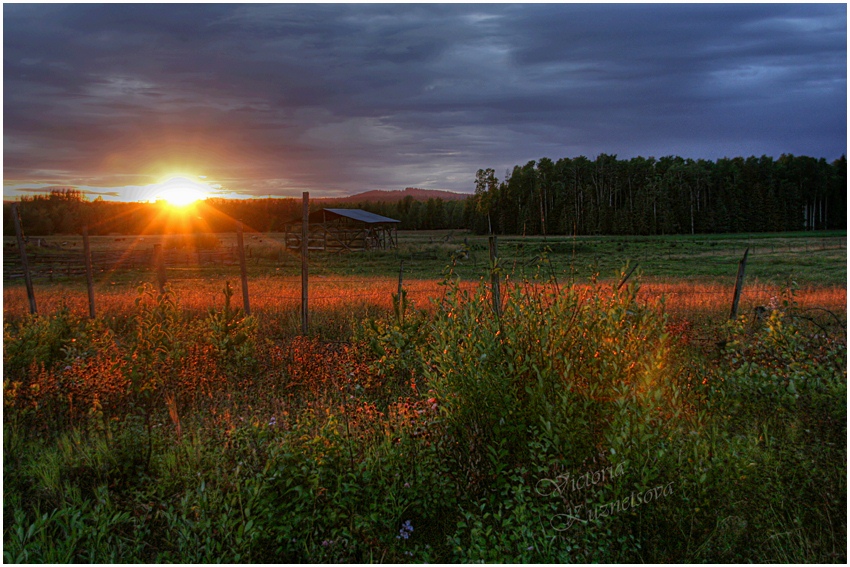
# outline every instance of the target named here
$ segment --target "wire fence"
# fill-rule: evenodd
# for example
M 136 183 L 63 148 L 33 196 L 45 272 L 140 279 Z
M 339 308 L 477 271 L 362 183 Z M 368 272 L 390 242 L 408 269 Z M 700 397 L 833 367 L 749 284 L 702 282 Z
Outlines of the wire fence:
M 31 279 L 38 281 L 53 281 L 85 275 L 83 251 L 78 235 L 61 242 L 52 242 L 42 238 L 30 238 L 27 252 Z M 100 243 L 101 249 L 92 250 L 91 257 L 95 272 L 101 276 L 113 273 L 151 269 L 156 260 L 155 237 L 128 237 L 113 239 L 119 242 Z M 779 253 L 805 253 L 846 250 L 846 237 L 813 237 L 779 243 L 775 239 L 762 242 L 757 239 L 723 240 L 723 246 L 714 247 L 715 241 L 705 246 L 697 255 L 709 261 L 728 254 L 732 249 L 737 250 L 749 247 L 752 255 L 769 255 Z M 239 268 L 240 250 L 235 244 L 219 242 L 216 237 L 213 248 L 193 248 L 188 245 L 177 247 L 165 240 L 161 252 L 161 262 L 167 270 L 217 270 Z M 299 264 L 298 255 L 287 249 L 277 240 L 268 238 L 257 241 L 248 241 L 242 251 L 249 267 L 270 268 L 296 268 Z M 6 283 L 24 278 L 19 251 L 11 242 L 6 242 L 3 255 L 3 278 Z M 692 257 L 693 252 L 676 252 L 675 247 L 658 251 L 660 260 L 673 262 Z M 510 258 L 506 267 L 511 271 L 533 265 L 541 259 L 537 256 L 530 258 Z M 486 270 L 486 255 L 469 248 L 468 255 L 478 267 Z M 420 255 L 436 261 L 435 252 L 426 250 L 414 251 L 408 253 L 414 263 Z M 504 252 L 516 254 L 524 245 L 506 238 Z M 439 278 L 441 274 L 435 273 L 433 278 Z M 114 247 L 123 246 L 119 251 Z
M 398 277 L 366 277 L 312 276 L 309 281 L 309 310 L 316 311 L 354 312 L 363 309 L 392 310 L 394 297 L 398 292 Z M 664 311 L 676 317 L 696 313 L 728 316 L 734 293 L 734 276 L 723 281 L 707 282 L 694 279 L 677 279 L 673 281 L 659 281 L 648 278 L 641 282 L 637 301 L 654 303 L 662 299 Z M 739 312 L 745 314 L 760 306 L 780 306 L 785 299 L 793 299 L 799 306 L 823 308 L 846 314 L 846 288 L 809 286 L 794 290 L 793 295 L 778 285 L 755 282 L 744 285 Z M 168 281 L 182 308 L 189 313 L 204 313 L 210 309 L 221 309 L 224 305 L 224 285 L 229 282 L 234 291 L 233 306 L 242 307 L 238 269 L 233 274 L 199 278 L 184 277 Z M 300 277 L 270 275 L 248 278 L 248 288 L 252 313 L 262 316 L 281 312 L 298 313 L 302 298 Z M 405 265 L 402 284 L 409 306 L 429 310 L 445 296 L 447 290 L 440 273 L 428 278 L 420 277 L 425 266 Z M 46 314 L 55 312 L 63 306 L 82 316 L 88 313 L 88 297 L 81 275 L 79 283 L 69 282 L 37 288 L 39 312 Z M 98 316 L 118 316 L 133 310 L 136 297 L 135 286 L 102 280 L 94 287 Z M 21 317 L 28 312 L 26 290 L 21 286 L 8 286 L 3 291 L 4 313 L 7 318 Z M 562 293 L 572 286 L 586 289 L 591 286 L 585 281 L 571 281 L 563 279 L 536 281 L 532 284 L 542 291 Z M 517 274 L 506 274 L 502 279 L 504 287 L 503 302 L 508 301 L 510 287 L 521 286 L 524 280 Z M 490 283 L 482 278 L 470 278 L 459 282 L 461 289 L 470 291 L 482 284 L 487 294 Z M 600 281 L 601 289 L 613 289 L 618 281 Z M 416 279 L 404 277 L 411 272 L 418 274 Z
M 240 252 L 248 265 L 281 270 L 294 270 L 299 261 L 297 256 L 279 250 L 275 253 L 244 247 L 228 246 L 222 250 L 140 249 L 135 239 L 125 251 L 105 250 L 90 255 L 98 277 L 93 290 L 99 316 L 114 316 L 132 309 L 137 295 L 130 290 L 121 275 L 131 273 L 153 281 L 169 271 L 169 283 L 186 312 L 201 312 L 224 306 L 224 282 L 230 282 L 234 290 L 233 304 L 241 307 Z M 399 277 L 409 304 L 426 309 L 445 296 L 444 273 L 434 269 L 435 264 L 406 260 L 400 265 L 399 276 L 372 277 L 311 274 L 308 287 L 308 309 L 342 312 L 359 308 L 393 309 L 393 295 L 399 292 Z M 89 313 L 87 291 L 78 287 L 86 280 L 84 256 L 81 250 L 60 250 L 41 245 L 29 258 L 33 278 L 40 283 L 37 293 L 40 313 L 51 313 L 64 306 L 79 314 Z M 672 315 L 699 313 L 721 314 L 730 312 L 735 286 L 735 274 L 712 282 L 694 278 L 676 278 L 669 281 L 647 278 L 643 281 L 638 300 L 650 302 L 664 298 L 663 308 Z M 303 300 L 300 275 L 284 275 L 273 272 L 269 275 L 242 276 L 246 279 L 252 313 L 264 314 L 299 311 Z M 574 285 L 586 287 L 587 282 L 574 280 L 541 263 L 541 257 L 520 260 L 514 259 L 503 262 L 498 279 L 508 288 L 526 280 L 527 272 L 539 268 L 535 284 L 556 292 Z M 810 286 L 796 291 L 792 299 L 800 305 L 823 308 L 846 313 L 846 288 Z M 780 286 L 756 282 L 744 285 L 739 312 L 744 313 L 759 306 L 776 306 L 789 297 Z M 481 258 L 464 267 L 465 278 L 460 285 L 466 290 L 479 285 L 493 285 L 491 263 Z M 24 289 L 18 286 L 4 286 L 4 316 L 16 318 L 29 311 Z M 19 271 L 20 257 L 8 249 L 4 255 L 4 280 L 11 281 L 22 275 Z M 58 284 L 43 285 L 55 278 Z

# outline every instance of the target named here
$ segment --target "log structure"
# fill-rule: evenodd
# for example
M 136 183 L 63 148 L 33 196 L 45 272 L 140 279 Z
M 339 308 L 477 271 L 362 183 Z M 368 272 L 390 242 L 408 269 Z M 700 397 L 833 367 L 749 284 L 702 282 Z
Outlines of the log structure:
M 330 209 L 326 208 L 310 213 L 308 221 L 309 232 L 308 241 L 308 250 L 334 252 L 396 248 L 397 244 L 397 225 L 400 221 L 358 209 Z M 287 249 L 300 250 L 302 235 L 302 220 L 298 218 L 285 223 L 285 245 Z

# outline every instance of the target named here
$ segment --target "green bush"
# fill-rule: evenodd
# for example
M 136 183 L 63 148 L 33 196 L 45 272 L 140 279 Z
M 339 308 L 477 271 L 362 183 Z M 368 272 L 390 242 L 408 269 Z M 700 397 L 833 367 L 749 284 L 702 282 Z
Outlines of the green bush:
M 212 346 L 221 366 L 236 374 L 240 374 L 251 370 L 256 364 L 256 335 L 257 327 L 256 320 L 250 316 L 246 316 L 241 308 L 232 308 L 231 303 L 233 291 L 228 281 L 223 291 L 224 295 L 224 308 L 220 311 L 210 309 L 204 324 L 198 332 Z
M 393 314 L 364 325 L 351 345 L 313 339 L 257 343 L 259 321 L 230 306 L 227 286 L 224 309 L 190 322 L 171 292 L 142 288 L 132 322 L 120 335 L 64 311 L 51 318 L 31 318 L 18 327 L 5 326 L 5 362 L 16 373 L 4 382 L 4 560 L 11 562 L 592 562 L 842 562 L 846 555 L 846 339 L 839 334 L 810 331 L 787 308 L 755 321 L 731 322 L 724 352 L 713 355 L 668 339 L 662 306 L 642 303 L 638 287 L 551 290 L 532 280 L 508 287 L 499 317 L 484 285 L 467 293 L 449 277 L 445 296 L 432 315 L 408 311 L 402 295 Z
M 657 385 L 663 375 L 667 345 L 663 318 L 654 310 L 636 302 L 637 286 L 633 285 L 605 294 L 599 287 L 587 295 L 573 288 L 557 295 L 529 285 L 510 290 L 501 318 L 494 317 L 487 291 L 482 287 L 470 294 L 453 288 L 428 329 L 428 340 L 420 350 L 426 377 L 444 413 L 449 457 L 474 480 L 482 480 L 498 471 L 494 464 L 505 456 L 507 467 L 530 461 L 528 439 L 530 434 L 541 435 L 548 452 L 564 466 L 578 468 L 596 455 L 598 442 L 605 437 L 616 415 L 631 415 L 623 407 L 661 392 Z M 615 459 L 629 458 L 625 444 L 634 442 L 629 431 L 615 447 L 622 450 Z
M 77 498 L 67 505 L 47 513 L 37 515 L 34 521 L 30 522 L 22 511 L 17 510 L 4 540 L 4 562 L 15 563 L 116 563 L 140 559 L 139 552 L 145 541 L 140 538 L 130 514 L 124 511 L 117 511 L 105 488 L 100 488 L 95 499 L 87 500 Z

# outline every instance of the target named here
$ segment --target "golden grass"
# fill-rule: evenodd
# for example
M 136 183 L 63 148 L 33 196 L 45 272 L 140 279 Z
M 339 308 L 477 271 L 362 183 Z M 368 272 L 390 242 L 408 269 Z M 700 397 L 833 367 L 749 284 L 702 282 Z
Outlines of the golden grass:
M 323 311 L 357 313 L 363 309 L 392 310 L 392 296 L 398 289 L 397 279 L 382 277 L 353 277 L 329 276 L 311 278 L 309 288 L 309 307 L 311 312 L 319 313 Z M 650 282 L 641 283 L 638 300 L 652 302 L 664 295 L 667 312 L 677 317 L 728 316 L 734 289 L 732 284 L 698 281 Z M 261 277 L 248 281 L 249 299 L 253 314 L 259 315 L 284 311 L 298 312 L 301 302 L 300 278 L 284 277 Z M 176 280 L 172 284 L 182 308 L 188 312 L 202 313 L 211 308 L 223 308 L 224 297 L 222 291 L 227 280 L 234 289 L 233 305 L 242 306 L 242 293 L 239 278 L 217 278 L 213 279 Z M 88 300 L 84 287 L 58 284 L 35 288 L 39 313 L 46 314 L 55 312 L 63 303 L 80 316 L 88 314 Z M 794 298 L 799 307 L 827 309 L 844 318 L 847 311 L 846 287 L 806 287 L 796 290 Z M 97 315 L 120 316 L 132 312 L 137 294 L 135 288 L 106 284 L 96 288 Z M 780 287 L 756 282 L 744 287 L 739 307 L 739 314 L 751 313 L 756 306 L 781 306 L 783 291 Z M 438 280 L 426 279 L 403 281 L 408 299 L 418 308 L 430 309 L 431 300 L 441 298 L 447 289 Z M 14 319 L 29 312 L 24 286 L 16 286 L 3 289 L 3 310 L 5 319 Z M 462 289 L 473 289 L 479 282 L 461 282 Z
M 648 300 L 665 296 L 667 313 L 679 316 L 700 315 L 722 315 L 726 316 L 730 313 L 734 290 L 734 284 L 730 284 L 690 281 L 678 281 L 674 282 L 646 282 L 641 285 L 640 298 Z M 827 287 L 813 286 L 799 289 L 794 292 L 793 298 L 799 307 L 828 309 L 840 316 L 846 315 L 847 307 L 847 290 L 843 287 Z M 758 306 L 764 306 L 768 308 L 781 306 L 783 299 L 783 289 L 779 286 L 755 282 L 744 286 L 739 304 L 739 314 L 751 313 Z
M 342 328 L 354 321 L 392 311 L 393 305 L 392 295 L 398 291 L 398 282 L 396 278 L 333 277 L 311 277 L 309 288 L 309 308 L 311 320 L 322 321 L 322 325 Z M 248 287 L 251 312 L 259 318 L 262 330 L 264 319 L 271 325 L 284 323 L 287 328 L 293 332 L 300 328 L 301 278 L 263 277 L 250 279 Z M 243 297 L 239 278 L 223 278 L 176 280 L 170 283 L 183 311 L 190 315 L 204 315 L 210 308 L 221 309 L 224 305 L 223 287 L 229 281 L 234 291 L 232 306 L 243 307 Z M 64 303 L 73 313 L 83 316 L 88 315 L 88 297 L 84 287 L 77 285 L 50 284 L 35 289 L 38 310 L 40 314 L 56 313 Z M 135 286 L 105 284 L 96 287 L 95 296 L 96 312 L 100 318 L 124 318 L 133 312 L 138 293 Z M 442 297 L 446 290 L 439 280 L 410 280 L 403 282 L 409 305 L 419 309 L 430 310 L 432 303 L 430 299 Z M 24 286 L 14 286 L 3 290 L 3 313 L 7 322 L 28 314 L 28 303 Z M 469 288 L 475 285 L 471 282 L 462 285 Z M 274 334 L 285 330 L 271 329 Z

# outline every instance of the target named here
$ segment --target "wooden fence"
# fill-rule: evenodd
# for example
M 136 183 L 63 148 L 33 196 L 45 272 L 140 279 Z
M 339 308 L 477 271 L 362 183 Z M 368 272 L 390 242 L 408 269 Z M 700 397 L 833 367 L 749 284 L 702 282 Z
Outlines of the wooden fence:
M 85 258 L 82 250 L 55 250 L 33 251 L 26 252 L 32 278 L 51 279 L 60 276 L 78 276 L 85 275 Z M 167 249 L 163 251 L 163 262 L 167 268 L 211 266 L 234 266 L 239 264 L 239 254 L 235 246 L 227 249 L 217 250 L 203 250 Z M 153 246 L 144 249 L 119 252 L 115 251 L 92 251 L 92 265 L 95 272 L 111 272 L 123 270 L 131 270 L 148 269 L 152 267 L 155 259 Z M 8 246 L 3 255 L 3 279 L 7 281 L 24 278 L 20 253 Z

